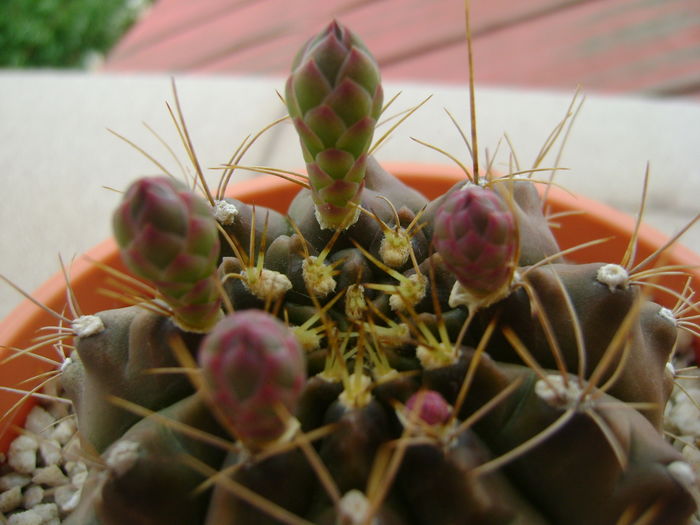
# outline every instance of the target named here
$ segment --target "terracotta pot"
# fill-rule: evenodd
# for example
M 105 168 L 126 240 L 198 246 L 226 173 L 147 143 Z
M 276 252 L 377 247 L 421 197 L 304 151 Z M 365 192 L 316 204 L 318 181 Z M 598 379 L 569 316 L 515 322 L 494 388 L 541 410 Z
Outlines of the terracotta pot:
M 551 188 L 548 194 L 548 206 L 551 213 L 578 211 L 583 213 L 568 215 L 557 220 L 562 226 L 554 231 L 561 247 L 566 248 L 591 240 L 611 236 L 615 236 L 611 241 L 575 253 L 569 257 L 578 262 L 620 262 L 634 227 L 633 218 L 586 198 L 573 196 L 557 188 Z M 71 268 L 72 286 L 82 311 L 87 313 L 124 306 L 117 301 L 99 293 L 99 288 L 106 288 L 107 274 L 96 267 L 90 260 L 98 261 L 124 271 L 114 241 L 110 238 L 92 249 Z M 6 347 L 27 348 L 43 326 L 56 325 L 56 319 L 30 301 L 26 300 L 0 324 L 0 344 Z M 276 177 L 261 177 L 231 186 L 229 194 L 243 201 L 285 211 L 299 187 Z M 391 164 L 388 169 L 429 198 L 435 198 L 465 176 L 458 169 L 446 166 Z M 28 379 L 48 371 L 52 366 L 47 362 L 24 356 L 0 365 L 0 385 L 26 390 L 38 382 L 23 383 Z M 65 303 L 66 287 L 62 274 L 56 274 L 39 288 L 33 295 L 36 300 L 59 312 Z M 666 242 L 666 236 L 647 226 L 642 226 L 639 237 L 638 260 L 644 258 Z M 665 264 L 700 266 L 700 257 L 681 246 L 674 246 L 666 252 Z M 4 422 L 6 429 L 12 424 L 21 424 L 33 403 L 29 401 L 21 404 Z M 0 392 L 0 413 L 5 414 L 22 398 L 19 394 Z M 658 282 L 679 289 L 683 287 L 684 279 L 677 277 L 665 277 Z M 0 450 L 6 450 L 15 433 L 11 430 L 3 432 L 0 442 Z M 694 268 L 691 272 L 695 289 L 700 288 L 700 270 Z M 676 300 L 668 296 L 658 296 L 655 300 L 672 307 Z M 0 351 L 0 360 L 13 355 L 11 351 L 4 348 Z M 42 350 L 43 355 L 56 358 L 55 352 L 51 348 Z

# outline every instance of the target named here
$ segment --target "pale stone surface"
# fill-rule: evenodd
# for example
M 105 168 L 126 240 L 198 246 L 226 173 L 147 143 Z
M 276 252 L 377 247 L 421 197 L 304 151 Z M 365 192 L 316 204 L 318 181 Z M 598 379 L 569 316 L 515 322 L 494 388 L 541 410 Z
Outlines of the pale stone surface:
M 56 504 L 52 503 L 46 503 L 35 506 L 32 510 L 42 517 L 42 521 L 48 521 L 58 517 L 58 508 Z
M 31 474 L 34 470 L 36 466 L 38 443 L 34 438 L 28 435 L 21 435 L 14 440 L 10 446 L 8 453 L 8 462 L 15 471 L 25 474 Z
M 71 484 L 57 487 L 54 493 L 54 499 L 60 510 L 64 513 L 68 513 L 74 510 L 78 505 L 81 492 L 82 491 Z
M 25 423 L 25 427 L 29 432 L 42 437 L 49 434 L 55 421 L 55 419 L 49 412 L 39 405 L 35 405 L 31 410 L 28 415 Z
M 69 480 L 58 466 L 54 464 L 49 466 L 37 469 L 34 474 L 32 481 L 36 484 L 45 485 L 52 487 L 60 486 L 68 482 Z
M 74 418 L 70 418 L 62 421 L 55 427 L 53 432 L 51 435 L 51 439 L 55 440 L 61 444 L 61 445 L 65 445 L 75 433 L 76 429 L 76 426 Z
M 79 457 L 78 443 L 74 418 L 66 419 L 57 425 L 54 414 L 54 405 L 59 403 L 51 403 L 45 406 L 38 406 L 31 411 L 28 423 L 35 433 L 21 434 L 11 443 L 7 467 L 24 469 L 28 472 L 10 472 L 0 477 L 0 521 L 4 524 L 30 525 L 35 523 L 41 525 L 60 525 L 61 519 L 77 507 L 81 491 L 87 475 L 87 465 Z M 33 454 L 30 461 L 24 461 L 29 453 Z M 60 395 L 60 391 L 52 391 L 52 395 Z M 60 443 L 54 436 L 59 437 L 64 443 Z M 6 515 L 8 521 L 2 521 Z
M 42 516 L 33 510 L 28 510 L 23 512 L 17 513 L 10 516 L 7 521 L 7 525 L 42 525 Z
M 39 504 L 43 501 L 45 491 L 41 486 L 33 485 L 26 489 L 23 494 L 23 503 L 24 508 L 29 509 Z
M 0 491 L 8 490 L 14 487 L 23 487 L 31 483 L 31 475 L 16 472 L 12 472 L 0 477 Z
M 6 513 L 11 511 L 19 507 L 22 503 L 22 489 L 19 487 L 15 487 L 1 493 L 0 494 L 0 512 Z
M 45 465 L 56 465 L 60 463 L 62 458 L 61 445 L 57 440 L 48 439 L 41 442 L 39 448 L 40 457 Z

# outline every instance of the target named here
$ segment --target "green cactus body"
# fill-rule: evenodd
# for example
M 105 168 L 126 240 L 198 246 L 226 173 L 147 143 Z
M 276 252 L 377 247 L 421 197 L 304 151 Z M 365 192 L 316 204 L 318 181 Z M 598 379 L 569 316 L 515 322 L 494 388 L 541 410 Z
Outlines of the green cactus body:
M 322 228 L 348 227 L 356 221 L 365 174 L 368 152 L 376 123 L 382 108 L 383 95 L 378 66 L 362 42 L 348 29 L 333 22 L 319 35 L 311 39 L 298 54 L 292 66 L 292 73 L 286 84 L 286 100 L 290 115 L 299 134 L 318 220 Z
M 692 468 L 662 434 L 663 407 L 668 402 L 673 378 L 666 363 L 682 341 L 680 324 L 617 266 L 573 263 L 562 258 L 542 210 L 542 203 L 531 181 L 503 178 L 484 187 L 458 185 L 430 201 L 383 169 L 367 152 L 383 97 L 375 62 L 353 34 L 335 22 L 301 49 L 287 85 L 287 99 L 308 167 L 311 192 L 302 189 L 286 211 L 236 204 L 239 213 L 222 227 L 224 245 L 237 247 L 221 254 L 209 205 L 169 179 L 147 179 L 132 186 L 114 217 L 115 232 L 131 270 L 155 286 L 171 310 L 154 309 L 152 303 L 99 313 L 104 330 L 76 337 L 74 357 L 61 376 L 77 412 L 81 434 L 102 457 L 70 523 L 169 525 L 277 524 L 512 525 L 688 525 L 697 509 L 693 495 L 699 489 Z M 405 235 L 408 259 L 386 254 L 387 230 Z M 274 295 L 259 293 L 253 281 L 265 273 L 285 279 Z M 476 298 L 476 303 L 450 301 L 456 283 Z M 218 321 L 222 289 L 228 314 Z M 368 209 L 350 227 L 359 205 Z M 207 335 L 188 330 L 194 324 Z

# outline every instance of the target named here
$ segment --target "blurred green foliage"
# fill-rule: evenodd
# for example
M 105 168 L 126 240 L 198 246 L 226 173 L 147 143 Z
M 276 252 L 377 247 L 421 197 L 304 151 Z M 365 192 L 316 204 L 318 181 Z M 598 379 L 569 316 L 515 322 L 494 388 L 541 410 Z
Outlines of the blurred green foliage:
M 38 67 L 80 68 L 90 53 L 106 53 L 118 40 L 136 19 L 141 9 L 150 2 L 127 0 L 0 0 L 0 67 Z

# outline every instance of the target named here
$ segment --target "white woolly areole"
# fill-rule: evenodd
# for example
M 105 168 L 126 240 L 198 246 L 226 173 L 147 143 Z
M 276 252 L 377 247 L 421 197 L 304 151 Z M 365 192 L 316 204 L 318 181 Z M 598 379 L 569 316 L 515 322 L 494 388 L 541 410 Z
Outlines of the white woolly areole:
M 281 297 L 292 288 L 292 284 L 287 276 L 279 272 L 272 270 L 263 268 L 260 272 L 254 269 L 249 270 L 242 275 L 242 282 L 254 295 L 260 299 L 265 300 L 269 299 L 276 300 Z
M 60 372 L 64 372 L 69 366 L 73 364 L 73 362 L 72 358 L 68 357 L 62 361 L 60 368 Z
M 617 264 L 606 264 L 598 269 L 596 276 L 596 279 L 601 283 L 607 285 L 611 292 L 615 290 L 615 288 L 627 288 L 629 276 L 628 272 L 621 266 Z
M 365 406 L 371 401 L 372 397 L 370 388 L 372 384 L 371 378 L 364 374 L 358 376 L 354 373 L 348 380 L 342 393 L 339 395 L 338 400 L 346 407 L 351 409 Z
M 389 298 L 389 304 L 392 310 L 400 312 L 407 310 L 407 306 L 414 306 L 423 299 L 426 293 L 428 281 L 426 277 L 419 273 L 415 273 L 402 280 L 398 287 L 397 293 L 393 293 Z
M 330 266 L 325 264 L 315 256 L 309 256 L 302 261 L 302 273 L 305 284 L 311 293 L 318 297 L 324 297 L 335 290 L 337 284 L 332 274 L 334 269 Z
M 477 302 L 475 297 L 463 287 L 459 281 L 456 281 L 452 287 L 448 301 L 450 308 L 456 308 L 462 305 L 467 306 L 468 309 Z
M 448 299 L 448 303 L 451 308 L 456 308 L 459 306 L 466 306 L 469 311 L 485 308 L 507 297 L 511 292 L 514 286 L 521 281 L 519 272 L 514 271 L 510 281 L 499 289 L 486 296 L 477 296 L 473 294 L 468 290 L 458 281 L 455 282 L 452 288 Z
M 667 469 L 673 478 L 684 487 L 687 488 L 693 487 L 697 481 L 697 478 L 690 464 L 684 461 L 677 460 L 667 465 Z
M 362 318 L 367 309 L 367 303 L 364 294 L 364 287 L 360 284 L 352 284 L 346 288 L 345 303 L 345 313 L 348 318 L 356 321 Z
M 431 370 L 440 368 L 454 364 L 458 361 L 458 356 L 455 348 L 454 347 L 449 351 L 447 352 L 429 348 L 423 345 L 418 345 L 416 348 L 416 355 L 423 368 L 427 370 Z
M 674 378 L 676 374 L 676 370 L 675 367 L 671 361 L 668 361 L 666 364 L 666 369 Z
M 223 225 L 230 225 L 234 223 L 239 211 L 235 205 L 224 200 L 219 200 L 215 202 L 213 213 L 216 220 Z
M 677 323 L 677 320 L 673 312 L 669 309 L 665 307 L 661 307 L 658 312 L 658 315 L 664 319 L 670 321 L 675 327 Z
M 377 344 L 384 349 L 395 349 L 404 345 L 410 342 L 410 328 L 404 323 L 402 323 L 386 327 L 379 327 L 370 323 L 365 323 L 366 330 L 374 332 L 373 336 L 376 340 Z
M 323 217 L 319 212 L 317 207 L 315 207 L 315 216 L 318 222 L 321 229 L 330 229 L 335 230 L 339 228 L 335 225 L 327 223 Z M 356 223 L 359 218 L 361 211 L 359 206 L 356 206 L 354 212 L 354 214 L 349 221 L 345 224 L 343 229 L 347 229 Z
M 359 490 L 353 489 L 343 495 L 338 504 L 338 519 L 337 523 L 340 525 L 356 525 L 368 523 L 373 524 L 377 523 L 376 518 L 368 522 L 370 507 L 370 503 L 367 497 Z
M 411 243 L 410 238 L 404 229 L 402 227 L 397 231 L 391 230 L 384 233 L 379 250 L 379 254 L 383 262 L 390 267 L 395 268 L 401 267 L 407 262 L 411 252 Z
M 312 330 L 307 329 L 302 326 L 296 325 L 298 326 L 291 326 L 292 331 L 304 350 L 307 352 L 311 352 L 320 348 L 321 342 L 321 336 Z
M 84 315 L 72 320 L 71 327 L 75 335 L 82 338 L 87 337 L 101 333 L 105 329 L 104 324 L 101 318 L 95 315 Z
M 136 442 L 127 440 L 123 440 L 115 443 L 109 450 L 105 459 L 108 467 L 119 476 L 121 476 L 128 472 L 139 459 L 139 451 L 140 445 Z
M 543 379 L 538 380 L 535 385 L 535 394 L 551 406 L 559 408 L 566 408 L 580 403 L 582 391 L 578 382 L 570 379 L 565 383 L 563 376 L 556 374 L 547 375 L 547 382 Z

